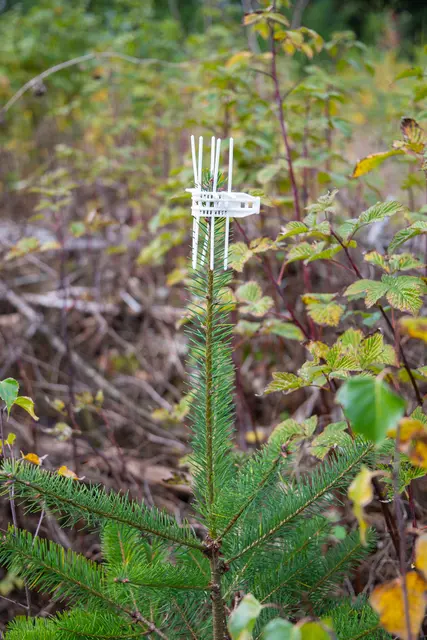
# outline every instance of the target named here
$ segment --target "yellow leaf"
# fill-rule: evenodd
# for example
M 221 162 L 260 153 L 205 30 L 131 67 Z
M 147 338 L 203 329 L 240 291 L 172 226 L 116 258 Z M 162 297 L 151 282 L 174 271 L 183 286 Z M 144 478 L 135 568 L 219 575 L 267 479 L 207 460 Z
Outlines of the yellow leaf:
M 416 542 L 415 549 L 415 568 L 422 573 L 425 580 L 427 576 L 427 534 L 425 533 L 418 537 Z
M 58 475 L 75 480 L 79 480 L 84 478 L 78 478 L 76 474 L 66 466 L 62 465 L 57 471 Z
M 371 472 L 367 467 L 363 466 L 349 487 L 348 494 L 353 503 L 353 512 L 359 523 L 361 544 L 366 545 L 366 534 L 368 526 L 365 517 L 364 509 L 373 499 L 373 493 L 372 478 L 379 473 L 377 472 Z
M 403 593 L 403 579 L 400 577 L 375 588 L 371 596 L 370 601 L 371 605 L 380 617 L 380 621 L 382 625 L 388 632 L 397 636 L 402 640 L 408 640 L 408 636 L 406 628 L 405 611 Z M 424 618 L 426 602 L 426 584 L 423 578 L 415 571 L 411 571 L 406 576 L 406 582 L 409 604 L 409 614 L 411 633 L 413 638 L 417 638 Z
M 408 317 L 404 317 L 400 319 L 399 324 L 404 333 L 408 335 L 413 338 L 417 338 L 427 342 L 427 317 L 416 318 Z
M 248 51 L 241 51 L 243 52 L 238 52 L 231 56 L 224 66 L 227 68 L 229 68 L 239 63 L 244 62 L 245 62 L 252 57 L 252 53 Z
M 19 406 L 25 410 L 33 419 L 33 420 L 38 421 L 39 417 L 35 414 L 34 407 L 34 403 L 32 399 L 26 396 L 18 396 L 15 401 L 14 404 Z
M 423 468 L 427 468 L 427 427 L 421 421 L 411 418 L 404 418 L 400 421 L 399 438 L 399 450 L 408 456 L 413 465 Z M 391 433 L 390 436 L 395 436 L 395 433 Z
M 106 88 L 102 88 L 94 93 L 91 97 L 91 101 L 94 102 L 104 102 L 108 99 L 109 95 L 108 89 Z
M 267 435 L 264 429 L 259 428 L 255 428 L 257 429 L 249 431 L 245 434 L 245 439 L 248 444 L 258 444 L 266 441 L 267 439 Z
M 37 454 L 33 453 L 29 453 L 25 455 L 21 452 L 22 458 L 24 460 L 26 460 L 36 465 L 40 466 L 42 461 L 40 457 Z
M 381 152 L 373 154 L 368 155 L 357 163 L 352 175 L 353 178 L 357 178 L 368 173 L 374 169 L 382 164 L 387 158 L 404 153 L 402 150 L 397 149 L 393 149 L 385 152 Z

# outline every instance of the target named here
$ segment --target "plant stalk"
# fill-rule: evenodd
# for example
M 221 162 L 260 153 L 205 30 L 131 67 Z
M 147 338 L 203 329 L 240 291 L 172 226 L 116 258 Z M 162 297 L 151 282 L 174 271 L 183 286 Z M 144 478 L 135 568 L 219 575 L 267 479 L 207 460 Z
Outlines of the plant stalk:
M 213 447 L 213 419 L 212 400 L 213 378 L 212 353 L 213 349 L 213 316 L 214 276 L 214 270 L 208 269 L 208 285 L 206 297 L 207 306 L 206 317 L 206 349 L 205 372 L 206 395 L 205 401 L 206 446 L 207 468 L 208 492 L 208 502 L 209 518 L 211 521 L 211 529 L 210 533 L 213 538 L 216 536 L 215 527 L 212 521 L 212 509 L 215 495 L 214 488 Z

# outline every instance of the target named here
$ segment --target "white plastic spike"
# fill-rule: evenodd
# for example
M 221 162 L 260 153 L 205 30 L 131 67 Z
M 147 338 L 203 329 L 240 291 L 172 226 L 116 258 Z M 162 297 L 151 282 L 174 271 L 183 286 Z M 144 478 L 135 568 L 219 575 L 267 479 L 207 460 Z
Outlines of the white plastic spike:
M 224 270 L 227 270 L 228 266 L 228 260 L 229 240 L 230 218 L 227 214 L 226 218 L 225 227 L 225 235 L 224 256 Z
M 230 219 L 229 215 L 226 215 L 225 230 L 224 260 L 224 270 L 227 270 L 228 266 L 229 235 L 230 229 Z M 229 145 L 229 160 L 228 183 L 228 192 L 230 195 L 232 188 L 233 161 L 234 139 L 230 138 Z
M 216 142 L 216 150 L 214 167 L 213 186 L 213 193 L 216 193 L 217 189 L 218 172 L 219 168 L 219 160 L 220 154 L 221 140 L 219 137 Z
M 229 162 L 228 183 L 228 192 L 231 193 L 232 188 L 232 184 L 233 162 L 233 158 L 234 142 L 233 138 L 230 138 L 229 147 Z
M 211 152 L 210 165 L 210 169 L 211 179 L 213 178 L 215 159 L 215 138 L 216 137 L 212 136 L 211 141 Z
M 203 138 L 201 135 L 199 138 L 198 159 L 198 184 L 200 188 L 201 190 L 202 188 L 202 172 L 203 150 Z
M 193 134 L 191 137 L 191 142 L 192 162 L 193 164 L 194 182 L 196 188 L 198 185 L 198 180 L 197 169 L 196 158 L 195 143 L 195 139 Z
M 193 218 L 193 230 L 192 253 L 192 265 L 193 269 L 196 269 L 197 265 L 198 244 L 199 228 L 199 218 L 195 216 Z

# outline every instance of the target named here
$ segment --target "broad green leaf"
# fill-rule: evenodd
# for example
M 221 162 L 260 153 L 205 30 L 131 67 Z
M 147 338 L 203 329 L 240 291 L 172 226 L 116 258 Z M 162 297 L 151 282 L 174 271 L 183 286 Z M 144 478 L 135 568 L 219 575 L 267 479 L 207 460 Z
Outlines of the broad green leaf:
M 362 213 L 359 217 L 358 222 L 358 226 L 369 224 L 381 221 L 398 213 L 401 213 L 407 211 L 407 207 L 396 201 L 388 201 L 386 202 L 378 202 Z
M 315 252 L 305 261 L 308 263 L 318 260 L 326 260 L 331 259 L 344 248 L 339 244 L 335 244 L 326 248 L 322 248 L 319 250 L 317 246 Z
M 413 255 L 409 253 L 405 253 L 401 254 L 394 254 L 389 257 L 389 269 L 391 273 L 398 271 L 403 271 L 422 268 L 424 267 L 424 263 Z
M 238 301 L 243 302 L 256 302 L 261 299 L 262 295 L 262 291 L 260 286 L 257 282 L 253 281 L 249 281 L 244 284 L 238 287 L 236 291 L 236 297 Z
M 295 245 L 291 247 L 287 254 L 287 264 L 297 261 L 305 260 L 311 256 L 315 253 L 315 246 L 306 242 L 302 242 L 302 243 Z
M 385 271 L 388 271 L 388 266 L 386 258 L 381 254 L 376 251 L 372 251 L 364 255 L 364 260 L 379 267 Z
M 295 627 L 289 621 L 279 618 L 270 621 L 264 628 L 261 637 L 262 640 L 301 640 L 300 630 Z
M 282 229 L 277 238 L 277 241 L 281 241 L 289 237 L 306 233 L 309 231 L 309 227 L 303 222 L 299 221 L 291 221 Z
M 253 322 L 241 319 L 235 326 L 233 330 L 233 333 L 247 337 L 251 337 L 257 333 L 261 326 L 261 323 L 257 322 Z
M 315 437 L 312 443 L 310 451 L 312 455 L 322 460 L 328 454 L 330 450 L 339 447 L 347 447 L 352 445 L 352 438 L 347 432 L 347 424 L 344 420 L 339 422 L 331 423 L 325 428 L 322 433 Z
M 300 328 L 293 324 L 289 322 L 285 322 L 278 319 L 270 319 L 264 321 L 262 329 L 262 334 L 273 334 L 287 339 L 300 341 L 304 340 L 304 336 Z
M 22 257 L 22 256 L 38 251 L 40 248 L 40 243 L 37 237 L 26 237 L 19 240 L 9 251 L 5 256 L 5 260 L 8 261 L 14 258 Z
M 10 445 L 8 446 L 13 446 L 14 443 L 16 439 L 16 434 L 12 432 L 8 434 L 8 436 L 6 440 L 5 439 L 5 444 Z
M 336 294 L 306 294 L 300 297 L 306 306 L 308 314 L 316 324 L 324 326 L 338 326 L 345 309 L 343 305 L 338 304 L 334 300 Z
M 317 622 L 305 622 L 300 628 L 301 640 L 331 640 L 335 636 L 328 632 L 326 627 L 327 626 Z
M 242 272 L 244 266 L 248 260 L 252 257 L 253 253 L 247 246 L 246 244 L 242 242 L 230 244 L 229 251 L 229 263 L 232 268 L 239 272 Z
M 270 441 L 279 439 L 283 443 L 298 445 L 305 440 L 312 437 L 316 429 L 318 420 L 316 415 L 300 423 L 291 418 L 283 421 L 276 426 L 270 436 Z
M 272 249 L 276 248 L 276 242 L 270 238 L 266 237 L 261 237 L 255 239 L 251 241 L 250 245 L 250 249 L 254 254 L 263 253 Z
M 427 286 L 422 279 L 412 276 L 400 276 L 396 277 L 389 275 L 382 276 L 382 282 L 386 285 L 388 289 L 386 297 L 391 306 L 402 311 L 406 311 L 416 314 L 422 306 L 423 302 L 422 296 L 427 292 Z
M 262 606 L 258 600 L 252 595 L 248 593 L 242 600 L 236 609 L 231 614 L 228 621 L 228 628 L 232 640 L 251 640 L 254 627 L 257 619 L 262 610 Z
M 396 233 L 388 248 L 390 252 L 394 252 L 400 245 L 417 236 L 421 234 L 427 234 L 427 221 L 419 220 L 414 223 L 408 227 Z
M 300 378 L 294 374 L 290 373 L 282 372 L 273 372 L 272 376 L 273 380 L 267 387 L 264 393 L 268 394 L 273 392 L 280 391 L 287 392 L 305 386 L 305 382 Z
M 40 420 L 39 419 L 35 413 L 34 408 L 34 403 L 32 399 L 28 397 L 24 396 L 18 396 L 13 404 L 21 407 L 36 421 Z
M 423 68 L 419 66 L 415 67 L 409 68 L 400 73 L 396 76 L 395 80 L 398 80 L 412 77 L 416 77 L 420 80 L 422 79 L 424 72 Z
M 241 302 L 246 302 L 247 304 L 241 307 L 241 312 L 260 317 L 266 314 L 269 309 L 273 306 L 273 301 L 271 297 L 267 296 L 262 296 L 262 290 L 258 283 L 254 281 L 250 281 L 237 288 L 236 292 L 236 298 Z
M 335 198 L 338 192 L 337 188 L 333 190 L 324 195 L 319 197 L 316 203 L 310 205 L 305 208 L 310 213 L 314 213 L 316 214 L 321 213 L 336 214 L 335 205 Z
M 0 397 L 4 402 L 7 408 L 8 415 L 12 407 L 17 398 L 19 389 L 19 384 L 14 378 L 8 378 L 0 382 Z
M 373 306 L 377 301 L 387 293 L 388 287 L 381 282 L 373 280 L 363 279 L 355 282 L 346 289 L 344 293 L 345 296 L 364 296 L 366 305 L 368 308 Z
M 404 153 L 403 151 L 395 149 L 387 151 L 371 154 L 362 159 L 358 161 L 353 171 L 352 178 L 357 178 L 368 173 L 374 169 L 378 167 L 387 159 L 394 156 L 399 155 Z
M 262 317 L 272 308 L 274 304 L 273 299 L 269 296 L 263 296 L 262 298 L 255 302 L 241 307 L 241 312 L 243 313 L 250 314 L 257 317 Z
M 378 378 L 356 376 L 345 382 L 338 392 L 337 400 L 343 407 L 345 415 L 350 421 L 352 427 L 355 432 L 376 443 L 380 442 L 385 439 L 388 430 L 395 427 L 405 411 L 405 402 L 403 398 L 394 393 L 386 383 Z
M 86 227 L 83 221 L 75 221 L 70 224 L 70 231 L 73 236 L 77 238 L 82 237 L 86 232 Z

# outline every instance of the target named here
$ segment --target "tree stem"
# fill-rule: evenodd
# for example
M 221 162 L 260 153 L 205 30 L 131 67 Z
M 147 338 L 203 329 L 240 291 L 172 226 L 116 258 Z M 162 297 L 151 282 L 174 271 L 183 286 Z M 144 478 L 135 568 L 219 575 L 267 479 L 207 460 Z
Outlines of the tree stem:
M 206 345 L 205 378 L 206 391 L 205 404 L 206 440 L 207 475 L 208 485 L 208 507 L 210 523 L 210 534 L 212 538 L 216 537 L 215 527 L 212 520 L 212 509 L 215 497 L 214 484 L 213 453 L 213 421 L 212 400 L 213 378 L 212 356 L 213 344 L 213 316 L 214 274 L 213 270 L 208 269 L 208 285 L 206 297 L 207 306 L 206 315 Z
M 221 562 L 219 556 L 219 548 L 216 547 L 212 549 L 212 554 L 210 558 L 211 578 L 211 593 L 212 603 L 213 625 L 213 640 L 224 640 L 229 637 L 226 633 L 225 613 L 223 600 L 221 590 Z

